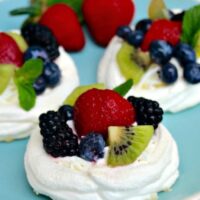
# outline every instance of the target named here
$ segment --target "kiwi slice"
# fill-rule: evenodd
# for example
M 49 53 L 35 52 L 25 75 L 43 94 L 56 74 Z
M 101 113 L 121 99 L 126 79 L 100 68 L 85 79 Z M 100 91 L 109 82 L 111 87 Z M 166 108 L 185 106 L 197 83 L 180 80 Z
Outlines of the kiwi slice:
M 199 58 L 200 56 L 200 29 L 195 35 L 193 39 L 193 43 L 192 46 L 193 46 L 197 57 Z
M 133 46 L 129 45 L 128 43 L 124 42 L 121 47 L 117 54 L 117 61 L 121 74 L 127 79 L 133 79 L 134 84 L 137 84 L 140 80 L 142 77 L 144 73 L 144 69 L 140 66 L 138 65 L 134 59 L 134 54 L 135 56 L 136 51 Z
M 84 86 L 80 86 L 74 89 L 70 95 L 68 96 L 64 102 L 65 105 L 69 105 L 73 106 L 80 95 L 89 90 L 94 88 L 99 89 L 105 89 L 105 85 L 101 83 L 96 83 L 98 84 L 93 84 Z
M 168 10 L 164 1 L 165 0 L 151 0 L 149 7 L 149 18 L 153 20 L 162 19 L 168 19 L 170 18 Z
M 0 81 L 0 95 L 4 92 L 8 85 L 10 81 L 14 74 L 15 65 L 14 67 L 14 65 L 6 64 L 4 65 L 0 65 L 0 78 L 1 76 Z
M 107 163 L 108 165 L 112 167 L 121 166 L 127 165 L 133 163 L 142 153 L 148 145 L 153 135 L 154 131 L 154 130 L 153 126 L 145 125 L 140 125 L 142 126 L 121 127 L 114 127 L 116 126 L 109 127 L 109 137 L 108 135 L 109 149 Z
M 12 32 L 8 32 L 7 34 L 14 39 L 18 46 L 21 51 L 21 52 L 25 52 L 27 50 L 28 46 L 26 42 L 23 37 L 19 34 Z

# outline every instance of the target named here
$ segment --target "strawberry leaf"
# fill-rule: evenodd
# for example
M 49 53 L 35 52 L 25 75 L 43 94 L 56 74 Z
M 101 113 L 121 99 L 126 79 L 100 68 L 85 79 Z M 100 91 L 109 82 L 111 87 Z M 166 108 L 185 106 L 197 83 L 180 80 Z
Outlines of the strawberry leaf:
M 122 84 L 113 89 L 114 91 L 118 93 L 122 96 L 125 96 L 129 91 L 132 87 L 133 85 L 133 81 L 134 80 L 130 79 L 128 80 Z

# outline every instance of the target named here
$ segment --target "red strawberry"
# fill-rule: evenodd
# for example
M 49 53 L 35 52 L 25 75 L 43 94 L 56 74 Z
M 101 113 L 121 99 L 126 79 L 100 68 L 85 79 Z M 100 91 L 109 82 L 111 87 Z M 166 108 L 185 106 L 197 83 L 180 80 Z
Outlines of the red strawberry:
M 135 8 L 134 4 L 132 0 L 84 0 L 83 5 L 83 14 L 89 29 L 94 39 L 99 45 L 106 46 L 111 39 L 115 34 L 117 30 L 117 28 L 123 25 L 129 25 L 134 15 Z
M 111 90 L 105 90 L 91 89 L 80 96 L 77 100 L 75 104 L 74 111 L 74 117 L 75 127 L 79 136 L 83 136 L 89 134 L 87 133 L 93 132 L 100 133 L 106 136 L 109 126 L 130 126 L 135 120 L 135 111 L 132 106 L 127 100 L 122 97 L 117 93 Z
M 48 8 L 46 12 L 41 16 L 39 23 L 44 25 L 51 29 L 55 36 L 59 44 L 63 46 L 66 50 L 71 51 L 76 51 L 80 50 L 84 47 L 85 43 L 85 40 L 83 32 L 81 28 L 81 26 L 75 13 L 70 7 L 65 4 L 60 3 L 52 6 Z
M 0 33 L 0 64 L 13 64 L 19 67 L 23 65 L 23 55 L 18 46 L 14 40 L 13 38 L 8 35 L 4 33 Z
M 165 19 L 161 19 L 154 22 L 153 23 L 145 36 L 144 40 L 142 44 L 141 49 L 144 51 L 148 51 L 150 44 L 155 40 L 164 40 L 168 42 L 172 45 L 174 46 L 178 43 L 179 43 L 182 30 L 182 26 L 181 22 L 170 21 Z

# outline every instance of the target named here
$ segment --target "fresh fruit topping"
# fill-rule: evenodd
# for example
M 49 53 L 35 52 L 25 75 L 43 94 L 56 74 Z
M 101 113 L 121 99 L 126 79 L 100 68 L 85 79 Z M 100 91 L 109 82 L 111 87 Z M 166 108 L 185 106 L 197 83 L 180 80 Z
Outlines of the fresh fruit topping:
M 37 95 L 38 95 L 42 94 L 45 90 L 47 86 L 47 84 L 45 78 L 43 76 L 39 76 L 36 80 L 33 85 L 33 87 Z
M 161 121 L 162 121 L 163 111 L 158 102 L 150 100 L 143 98 L 138 98 L 131 96 L 127 98 L 129 99 L 128 100 L 133 106 L 136 110 L 136 120 L 139 126 L 140 125 L 151 125 L 156 129 Z
M 138 30 L 142 31 L 145 35 L 146 33 L 150 28 L 152 24 L 152 20 L 150 19 L 142 19 L 144 20 L 140 20 L 136 25 L 135 29 Z
M 141 155 L 148 145 L 153 135 L 154 131 L 153 126 L 149 126 L 121 127 L 115 127 L 111 126 L 110 128 L 109 126 L 109 135 L 108 139 L 109 143 L 109 151 L 108 155 L 107 164 L 112 167 L 121 166 L 127 165 L 132 163 Z
M 1 32 L 0 35 L 0 64 L 11 64 L 15 65 L 19 67 L 22 66 L 23 62 L 23 55 L 14 39 L 10 36 L 6 34 Z
M 43 69 L 43 64 L 42 60 L 38 59 L 31 59 L 27 61 L 26 61 L 23 66 L 19 69 L 15 71 L 14 78 L 14 82 L 17 88 L 20 107 L 27 111 L 31 110 L 34 106 L 36 102 L 36 93 L 33 86 L 34 83 L 37 79 L 42 73 Z
M 4 92 L 10 82 L 11 78 L 13 77 L 14 73 L 15 66 L 6 64 L 4 65 L 1 64 L 0 67 L 0 78 L 1 76 L 0 81 L 0 95 Z
M 194 39 L 193 40 L 193 44 L 194 50 L 196 54 L 196 55 L 199 59 L 200 55 L 200 29 L 195 35 Z
M 42 47 L 38 46 L 32 46 L 28 48 L 24 54 L 24 60 L 26 61 L 30 59 L 34 59 L 38 58 L 42 59 L 44 63 L 46 63 L 50 61 L 47 53 Z
M 139 82 L 144 73 L 144 69 L 135 62 L 133 58 L 135 53 L 135 51 L 134 47 L 124 42 L 122 46 L 118 52 L 117 54 L 117 58 L 118 66 L 122 75 L 127 79 L 133 79 L 133 83 L 136 84 Z
M 200 83 L 200 65 L 195 63 L 191 63 L 191 64 L 186 65 L 184 69 L 184 77 L 186 81 L 192 84 L 195 84 Z
M 47 9 L 45 13 L 41 16 L 39 23 L 48 27 L 54 34 L 59 44 L 63 46 L 66 50 L 71 51 L 76 51 L 80 50 L 84 47 L 85 43 L 85 40 L 83 32 L 81 28 L 81 26 L 75 13 L 70 7 L 65 4 L 60 3 L 52 6 Z
M 84 160 L 91 161 L 96 161 L 101 158 L 103 158 L 104 154 L 105 142 L 101 134 L 95 133 L 89 133 L 89 134 L 82 138 L 81 138 L 79 150 L 80 154 L 80 157 L 84 159 Z
M 185 13 L 185 11 L 182 11 L 178 13 L 174 13 L 173 11 L 170 11 L 170 16 L 171 14 L 170 19 L 173 21 L 181 21 L 182 23 Z
M 130 27 L 128 26 L 120 26 L 117 30 L 116 35 L 121 38 L 126 39 L 128 38 L 128 36 L 132 31 Z
M 130 33 L 129 34 L 127 38 L 127 42 L 131 45 L 132 45 L 136 48 L 140 47 L 141 43 L 142 44 L 144 37 L 144 33 L 142 31 L 138 30 L 134 31 L 133 31 Z
M 83 136 L 89 133 L 93 132 L 97 133 L 101 133 L 105 136 L 107 136 L 109 126 L 130 126 L 135 120 L 135 110 L 127 100 L 122 97 L 117 93 L 111 90 L 107 90 L 91 89 L 80 96 L 77 100 L 74 107 L 74 117 L 75 127 L 79 136 Z
M 164 40 L 173 46 L 177 45 L 179 43 L 181 34 L 182 27 L 180 22 L 173 22 L 168 20 L 162 19 L 163 20 L 158 20 L 153 22 L 149 30 L 146 34 L 143 42 L 141 47 L 143 51 L 147 51 L 148 50 L 151 43 L 155 40 Z
M 27 50 L 28 46 L 26 42 L 23 37 L 19 34 L 14 32 L 9 32 L 5 33 L 7 34 L 13 38 L 17 44 L 21 52 L 25 52 Z
M 171 84 L 175 83 L 178 78 L 178 73 L 177 69 L 173 64 L 169 63 L 168 63 L 164 65 L 163 65 L 159 74 L 159 75 L 161 79 L 164 83 Z
M 43 145 L 46 152 L 54 157 L 58 157 L 73 156 L 78 155 L 78 137 L 74 134 L 73 133 L 72 129 L 67 125 L 65 120 L 63 119 L 62 118 L 58 112 L 50 111 L 45 114 L 42 114 L 39 119 L 39 125 L 41 129 L 41 134 L 43 137 Z
M 196 55 L 193 49 L 190 45 L 182 43 L 181 43 L 177 45 L 174 52 L 175 57 L 176 57 L 182 66 L 183 67 L 188 64 L 191 63 L 195 63 L 196 61 Z
M 160 65 L 166 64 L 172 57 L 173 53 L 173 49 L 171 45 L 166 42 L 162 40 L 157 40 L 153 41 L 150 45 L 150 56 L 152 60 L 156 63 Z
M 120 85 L 114 88 L 113 90 L 122 96 L 125 96 L 129 91 L 132 87 L 133 85 L 133 81 L 134 80 L 130 79 L 126 81 Z
M 74 112 L 74 110 L 72 106 L 68 105 L 64 105 L 60 107 L 58 111 L 60 115 L 61 115 L 64 120 L 65 118 L 65 121 L 73 120 Z
M 48 86 L 53 87 L 55 87 L 60 82 L 61 76 L 61 72 L 58 66 L 57 64 L 56 66 L 56 64 L 52 62 L 49 62 L 45 64 L 44 67 L 43 75 L 48 85 Z
M 132 0 L 108 0 L 110 1 L 104 0 L 84 0 L 83 5 L 83 14 L 86 22 L 88 26 L 90 32 L 94 39 L 99 45 L 106 46 L 111 39 L 115 34 L 117 30 L 120 26 L 129 25 L 133 17 L 135 8 Z
M 93 84 L 84 86 L 80 86 L 74 89 L 70 95 L 68 96 L 64 102 L 64 104 L 68 104 L 69 105 L 74 106 L 75 103 L 79 96 L 89 90 L 94 88 L 99 89 L 105 89 L 105 85 L 101 83 L 96 83 L 98 84 Z
M 53 34 L 50 30 L 50 29 L 42 25 L 38 24 L 31 24 L 29 23 L 22 27 L 21 32 L 27 43 L 31 46 L 40 46 L 45 49 L 48 54 L 50 59 L 52 60 L 56 59 L 59 55 L 58 44 Z
M 165 3 L 164 0 L 151 0 L 149 7 L 148 14 L 149 12 L 149 18 L 153 20 L 162 19 L 169 19 L 169 13 Z

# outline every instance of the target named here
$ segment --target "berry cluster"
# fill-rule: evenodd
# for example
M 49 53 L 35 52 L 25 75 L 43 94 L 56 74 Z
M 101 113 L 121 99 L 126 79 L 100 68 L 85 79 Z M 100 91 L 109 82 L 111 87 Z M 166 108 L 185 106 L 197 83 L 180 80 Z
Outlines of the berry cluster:
M 61 72 L 59 68 L 53 61 L 53 60 L 59 56 L 58 45 L 58 44 L 54 36 L 50 30 L 46 27 L 42 25 L 38 24 L 28 24 L 24 26 L 23 26 L 21 31 L 23 36 L 27 42 L 30 46 L 29 47 L 24 54 L 24 60 L 34 59 L 39 58 L 43 60 L 44 66 L 43 72 L 41 76 L 36 80 L 33 86 L 35 90 L 35 91 L 38 95 L 43 93 L 47 87 L 54 87 L 59 83 L 61 76 Z
M 134 31 L 133 31 L 127 26 L 123 26 L 118 29 L 117 34 L 120 37 L 136 48 L 141 48 L 142 51 L 149 51 L 150 57 L 153 62 L 161 66 L 159 73 L 159 77 L 164 83 L 171 84 L 175 83 L 178 78 L 178 71 L 175 65 L 170 62 L 171 58 L 175 57 L 183 68 L 184 73 L 183 78 L 189 83 L 193 84 L 200 83 L 200 65 L 196 63 L 196 55 L 194 49 L 188 44 L 180 43 L 181 29 L 181 22 L 183 18 L 185 11 L 178 14 L 175 14 L 170 11 L 171 20 L 166 20 L 164 19 L 153 21 L 149 19 L 144 19 L 138 22 Z
M 157 128 L 159 123 L 162 121 L 163 117 L 163 111 L 160 107 L 158 103 L 158 102 L 150 100 L 143 98 L 138 98 L 131 96 L 127 98 L 129 99 L 128 100 L 133 106 L 136 110 L 136 120 L 139 126 L 140 125 L 153 125 L 155 129 Z

